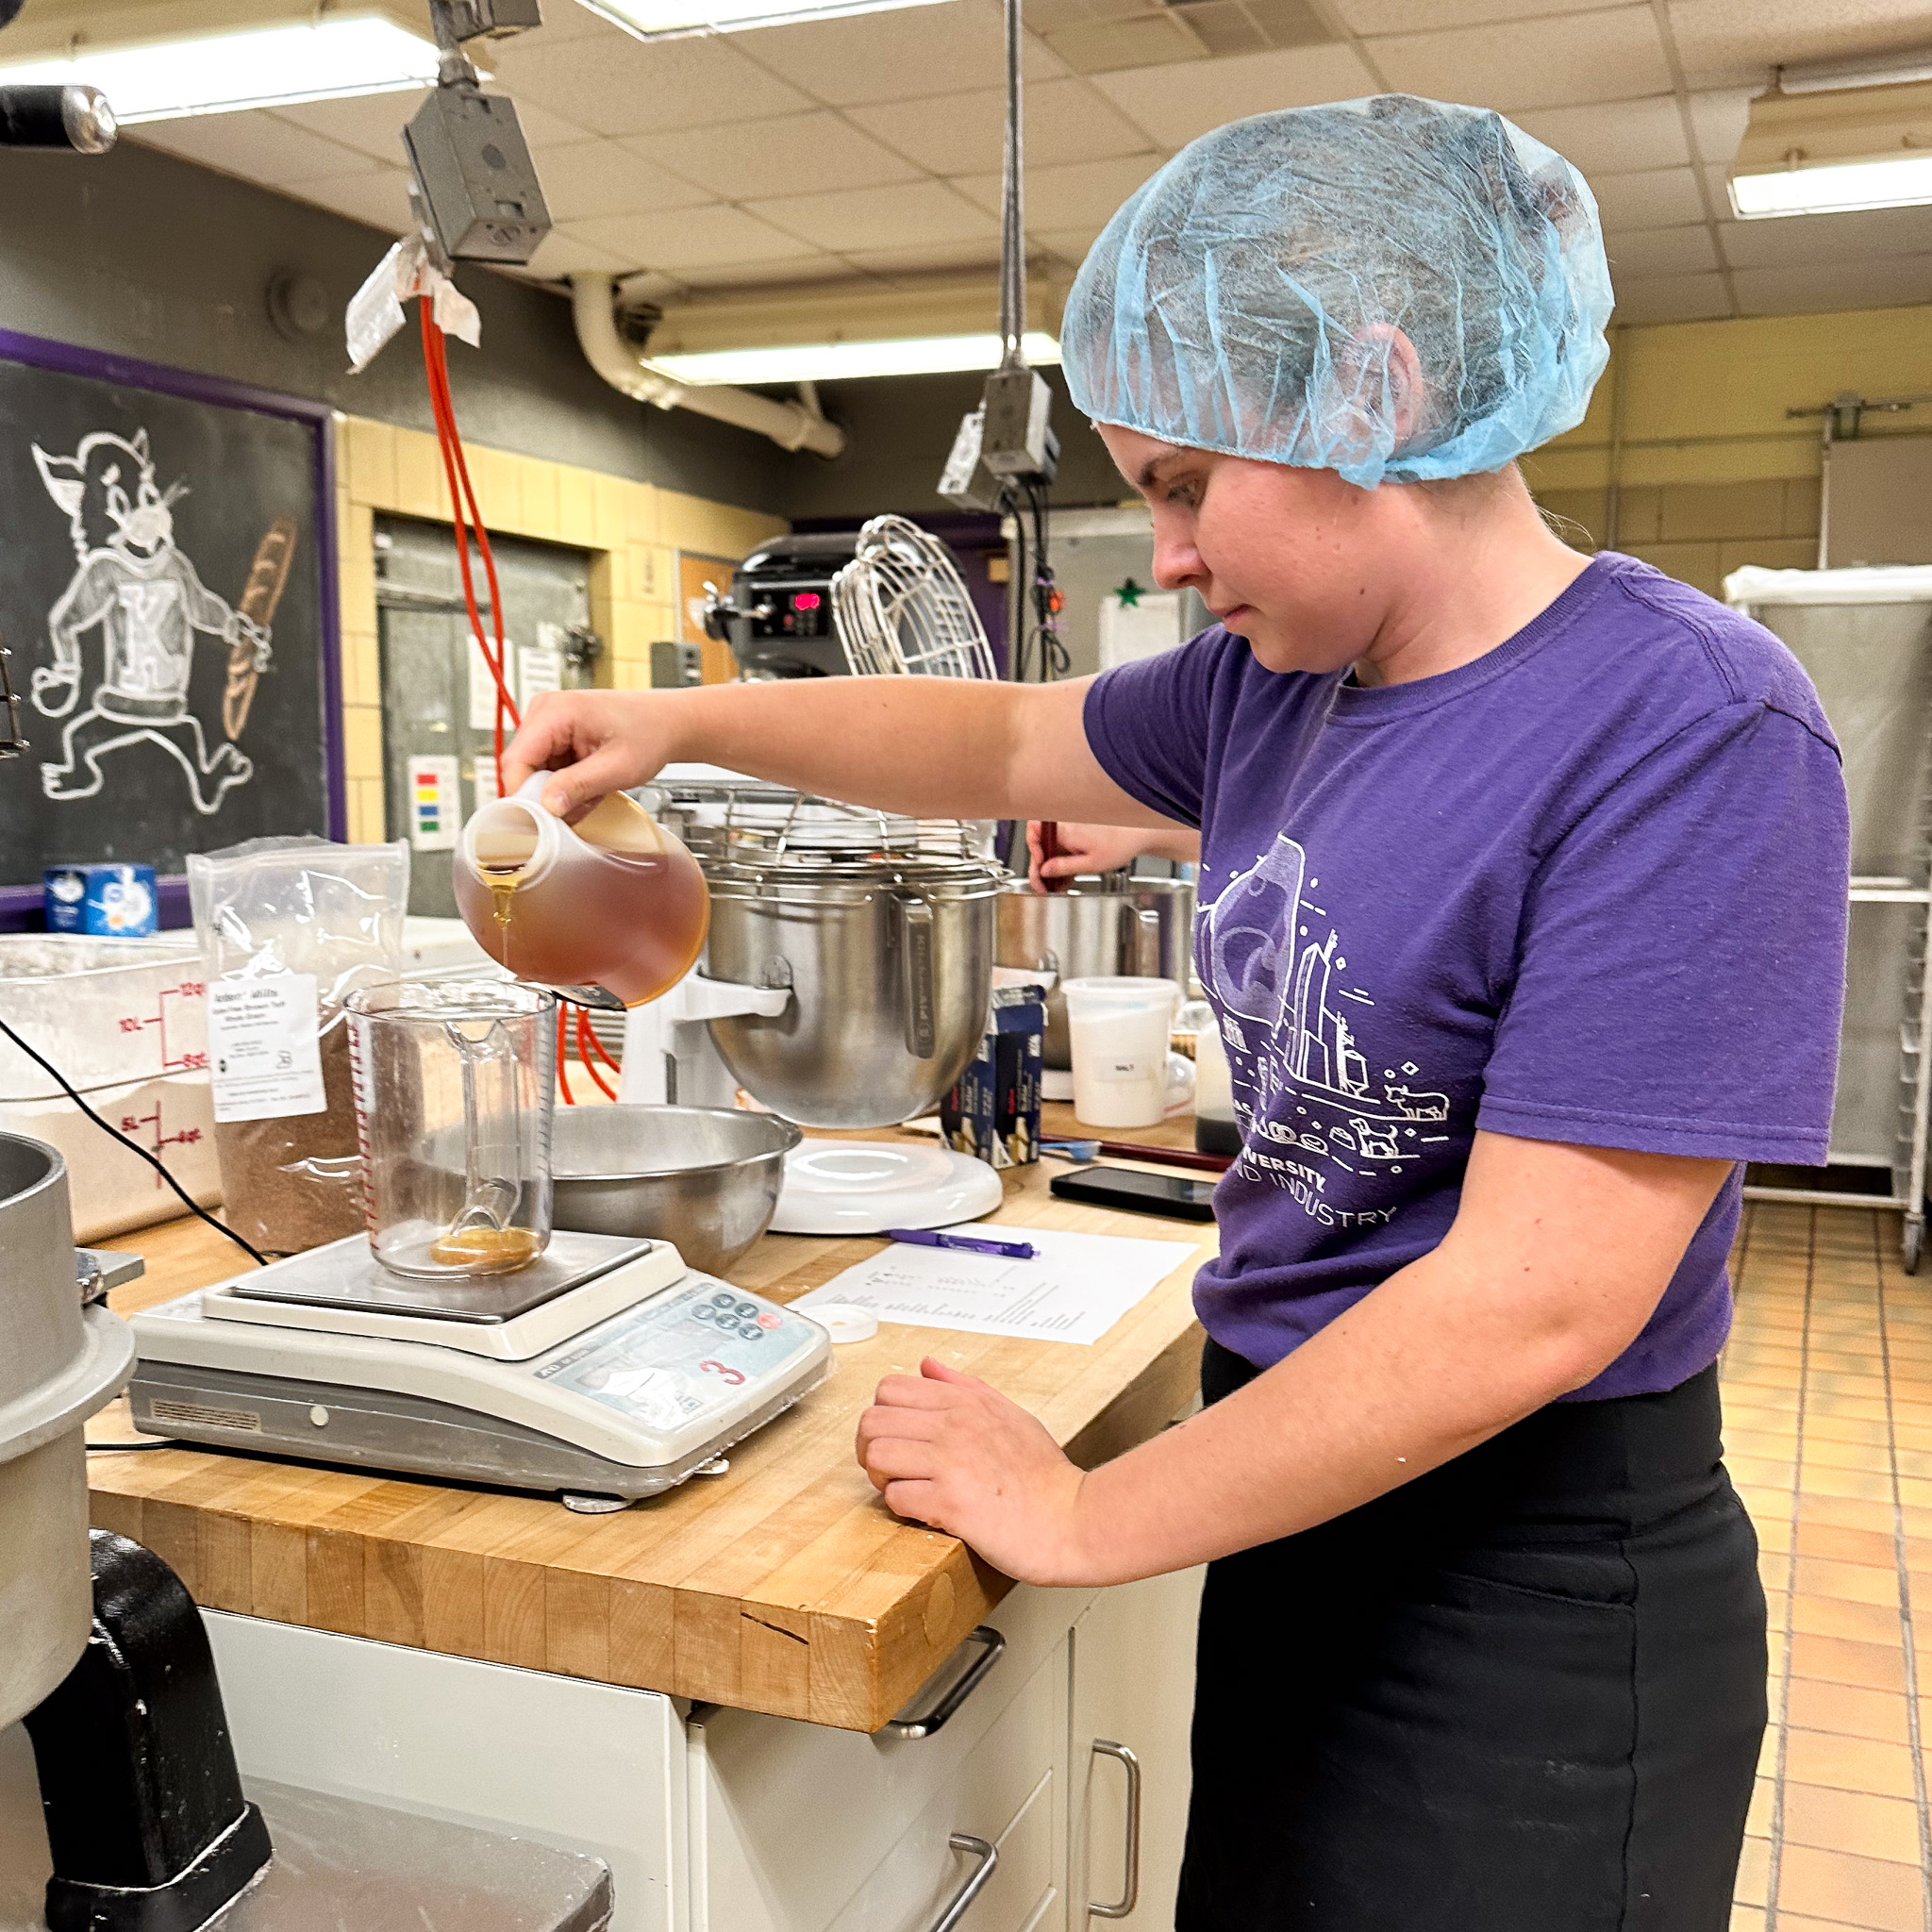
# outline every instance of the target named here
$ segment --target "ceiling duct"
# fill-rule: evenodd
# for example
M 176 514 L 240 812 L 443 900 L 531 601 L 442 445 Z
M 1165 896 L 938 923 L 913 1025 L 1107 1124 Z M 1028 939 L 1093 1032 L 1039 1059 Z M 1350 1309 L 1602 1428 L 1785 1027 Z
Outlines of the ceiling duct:
M 766 436 L 787 450 L 806 449 L 827 458 L 838 457 L 845 447 L 845 434 L 818 411 L 815 399 L 788 402 L 726 386 L 685 384 L 655 366 L 640 348 L 625 341 L 616 325 L 614 277 L 608 273 L 579 273 L 570 276 L 575 322 L 579 343 L 592 369 L 606 381 L 624 393 L 664 409 L 680 408 Z

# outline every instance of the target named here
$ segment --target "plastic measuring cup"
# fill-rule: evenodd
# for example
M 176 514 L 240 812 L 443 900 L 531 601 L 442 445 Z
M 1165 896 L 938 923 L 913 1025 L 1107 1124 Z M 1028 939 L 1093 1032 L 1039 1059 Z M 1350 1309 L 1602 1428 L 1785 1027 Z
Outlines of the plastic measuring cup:
M 460 1278 L 509 1272 L 534 1261 L 546 1249 L 551 1234 L 552 1189 L 549 1149 L 558 1005 L 552 992 L 513 983 L 407 981 L 353 992 L 347 1000 L 365 1213 L 372 1246 L 379 1263 L 400 1274 L 428 1278 Z
M 682 842 L 625 793 L 610 793 L 574 826 L 547 811 L 539 801 L 550 774 L 540 772 L 510 797 L 485 806 L 468 820 L 454 855 L 453 874 L 458 908 L 476 941 L 518 978 L 551 986 L 598 985 L 630 1007 L 656 998 L 686 976 L 703 947 L 709 919 L 709 895 L 702 872 Z
M 1170 1025 L 1181 994 L 1178 983 L 1168 978 L 1124 977 L 1076 977 L 1060 981 L 1069 1017 L 1074 1110 L 1080 1123 L 1096 1126 L 1146 1126 L 1163 1120 L 1168 1103 Z

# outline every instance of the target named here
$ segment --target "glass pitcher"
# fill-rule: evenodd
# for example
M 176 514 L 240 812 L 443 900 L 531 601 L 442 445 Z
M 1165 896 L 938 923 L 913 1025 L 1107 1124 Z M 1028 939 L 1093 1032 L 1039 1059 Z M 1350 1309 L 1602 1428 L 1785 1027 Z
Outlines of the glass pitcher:
M 664 994 L 691 970 L 705 943 L 710 901 L 703 874 L 685 845 L 625 794 L 613 791 L 573 826 L 550 812 L 539 801 L 551 774 L 539 772 L 511 797 L 482 807 L 466 824 L 454 858 L 453 875 L 458 908 L 479 945 L 520 979 L 556 986 L 598 985 L 630 1007 Z
M 409 1276 L 462 1278 L 511 1272 L 535 1260 L 547 1247 L 551 1233 L 552 1188 L 549 1147 L 557 1039 L 557 1001 L 546 990 L 510 983 L 405 981 L 352 992 L 347 1002 L 366 1220 L 375 1257 L 385 1267 Z

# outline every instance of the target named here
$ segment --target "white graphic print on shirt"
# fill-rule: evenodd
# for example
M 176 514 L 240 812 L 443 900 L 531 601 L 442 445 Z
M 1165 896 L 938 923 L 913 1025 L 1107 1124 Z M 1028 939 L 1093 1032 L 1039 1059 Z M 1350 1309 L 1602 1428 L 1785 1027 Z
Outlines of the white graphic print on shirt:
M 1325 1199 L 1331 1168 L 1357 1176 L 1398 1176 L 1428 1145 L 1447 1141 L 1448 1098 L 1412 1086 L 1421 1069 L 1411 1060 L 1380 1069 L 1375 1080 L 1362 1032 L 1374 1001 L 1364 989 L 1348 983 L 1340 936 L 1312 894 L 1320 888 L 1302 846 L 1284 832 L 1248 872 L 1237 874 L 1198 917 L 1197 964 L 1219 1012 L 1244 1146 L 1236 1172 L 1291 1192 L 1311 1217 L 1339 1227 L 1370 1224 L 1392 1219 L 1395 1206 L 1340 1208 Z

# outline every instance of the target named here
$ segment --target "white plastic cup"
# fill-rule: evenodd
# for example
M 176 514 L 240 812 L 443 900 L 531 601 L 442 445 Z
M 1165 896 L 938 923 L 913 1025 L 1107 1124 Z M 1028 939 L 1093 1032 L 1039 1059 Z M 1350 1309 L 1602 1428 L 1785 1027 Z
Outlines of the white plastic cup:
M 1061 983 L 1069 1018 L 1074 1109 L 1080 1123 L 1098 1127 L 1135 1127 L 1158 1124 L 1165 1118 L 1169 1097 L 1169 1038 L 1172 1020 L 1180 998 L 1180 986 L 1172 979 L 1135 977 L 1070 978 Z

